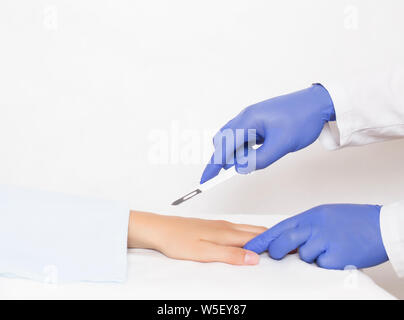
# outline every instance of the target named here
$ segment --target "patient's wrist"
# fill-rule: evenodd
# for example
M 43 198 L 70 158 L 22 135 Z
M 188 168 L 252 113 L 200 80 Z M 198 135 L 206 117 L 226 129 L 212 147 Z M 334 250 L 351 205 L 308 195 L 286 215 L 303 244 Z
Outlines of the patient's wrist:
M 156 241 L 156 229 L 154 226 L 157 221 L 159 216 L 154 214 L 150 213 L 135 211 L 131 211 L 130 214 L 128 232 L 128 248 L 139 248 L 156 249 L 157 244 Z

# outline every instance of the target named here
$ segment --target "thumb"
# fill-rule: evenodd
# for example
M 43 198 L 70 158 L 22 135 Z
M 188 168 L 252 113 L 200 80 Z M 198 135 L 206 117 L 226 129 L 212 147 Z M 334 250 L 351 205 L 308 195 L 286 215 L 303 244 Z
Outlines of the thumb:
M 206 166 L 203 173 L 201 177 L 200 184 L 202 184 L 208 181 L 218 175 L 220 171 L 223 167 L 223 165 L 219 164 L 215 164 L 211 162 L 209 162 Z
M 236 247 L 218 245 L 210 242 L 202 241 L 198 250 L 202 254 L 198 260 L 204 262 L 220 262 L 235 265 L 254 265 L 258 264 L 260 259 L 259 255 L 254 252 L 240 248 Z
M 298 224 L 299 216 L 295 216 L 282 221 L 259 235 L 248 242 L 244 247 L 244 249 L 250 250 L 260 254 L 268 249 L 269 245 L 284 232 L 291 229 L 295 228 Z

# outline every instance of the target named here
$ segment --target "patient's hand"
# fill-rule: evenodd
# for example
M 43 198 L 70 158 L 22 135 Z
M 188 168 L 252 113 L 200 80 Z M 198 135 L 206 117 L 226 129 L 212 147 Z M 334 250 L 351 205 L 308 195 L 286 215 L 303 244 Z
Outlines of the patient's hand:
M 148 213 L 132 211 L 130 217 L 128 241 L 128 247 L 133 248 L 147 248 L 157 250 L 171 258 L 185 260 L 189 260 L 201 262 L 222 262 L 235 265 L 256 265 L 259 261 L 259 255 L 251 251 L 246 250 L 242 248 L 248 241 L 265 231 L 266 227 L 230 223 L 226 221 L 189 218 L 159 215 Z

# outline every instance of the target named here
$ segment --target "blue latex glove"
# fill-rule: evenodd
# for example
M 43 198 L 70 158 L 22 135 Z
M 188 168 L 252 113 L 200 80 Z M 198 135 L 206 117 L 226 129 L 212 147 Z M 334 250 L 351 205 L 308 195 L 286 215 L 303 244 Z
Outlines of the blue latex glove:
M 323 86 L 316 84 L 306 89 L 296 92 L 264 101 L 246 108 L 240 114 L 230 121 L 215 135 L 214 140 L 215 151 L 201 178 L 201 184 L 216 176 L 222 168 L 227 169 L 235 164 L 238 173 L 248 173 L 257 169 L 263 169 L 287 154 L 301 149 L 313 143 L 319 136 L 326 122 L 335 120 L 335 113 L 333 103 L 327 91 Z M 246 154 L 250 151 L 253 156 L 247 159 L 255 159 L 253 164 L 247 162 L 240 164 L 237 160 L 237 152 L 241 150 Z M 233 131 L 234 141 L 227 141 L 222 136 L 225 131 Z M 253 139 L 261 145 L 257 150 L 253 150 L 247 143 Z M 235 138 L 239 129 L 244 129 L 244 136 L 240 139 Z M 256 134 L 248 134 L 247 129 L 254 129 Z M 218 142 L 223 141 L 223 146 Z M 228 142 L 230 147 L 225 147 Z
M 379 220 L 381 206 L 367 205 L 336 204 L 319 206 L 281 222 L 247 243 L 244 248 L 259 253 L 268 250 L 271 257 L 277 260 L 281 259 L 290 252 L 298 248 L 300 258 L 309 263 L 317 262 L 318 266 L 328 269 L 343 269 L 347 266 L 354 266 L 358 268 L 370 267 L 385 262 L 388 258 L 382 241 Z

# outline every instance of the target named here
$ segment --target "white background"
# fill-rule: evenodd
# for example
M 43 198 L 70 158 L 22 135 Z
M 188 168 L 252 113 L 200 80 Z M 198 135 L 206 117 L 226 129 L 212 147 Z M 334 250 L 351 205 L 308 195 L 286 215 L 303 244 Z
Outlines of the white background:
M 2 0 L 0 7 L 0 182 L 97 197 L 128 200 L 133 209 L 175 214 L 180 213 L 204 214 L 209 213 L 294 214 L 321 203 L 342 202 L 382 204 L 404 199 L 404 140 L 331 152 L 324 150 L 318 142 L 304 150 L 286 157 L 266 170 L 247 177 L 238 177 L 218 187 L 213 191 L 176 208 L 168 206 L 172 201 L 190 191 L 198 184 L 209 150 L 202 141 L 248 105 L 280 94 L 303 88 L 326 79 L 342 82 L 358 65 L 382 68 L 385 60 L 403 57 L 402 24 L 403 2 L 395 0 L 383 1 L 290 0 L 278 1 L 191 1 L 187 0 L 107 1 L 20 1 Z M 169 156 L 165 164 L 155 164 L 149 155 L 155 142 L 150 138 L 157 130 L 167 132 Z M 404 297 L 400 289 L 404 283 L 397 280 L 388 264 L 370 271 L 373 277 L 396 295 Z M 192 144 L 195 163 L 188 164 L 182 157 L 190 145 L 189 130 L 193 130 L 196 139 Z

